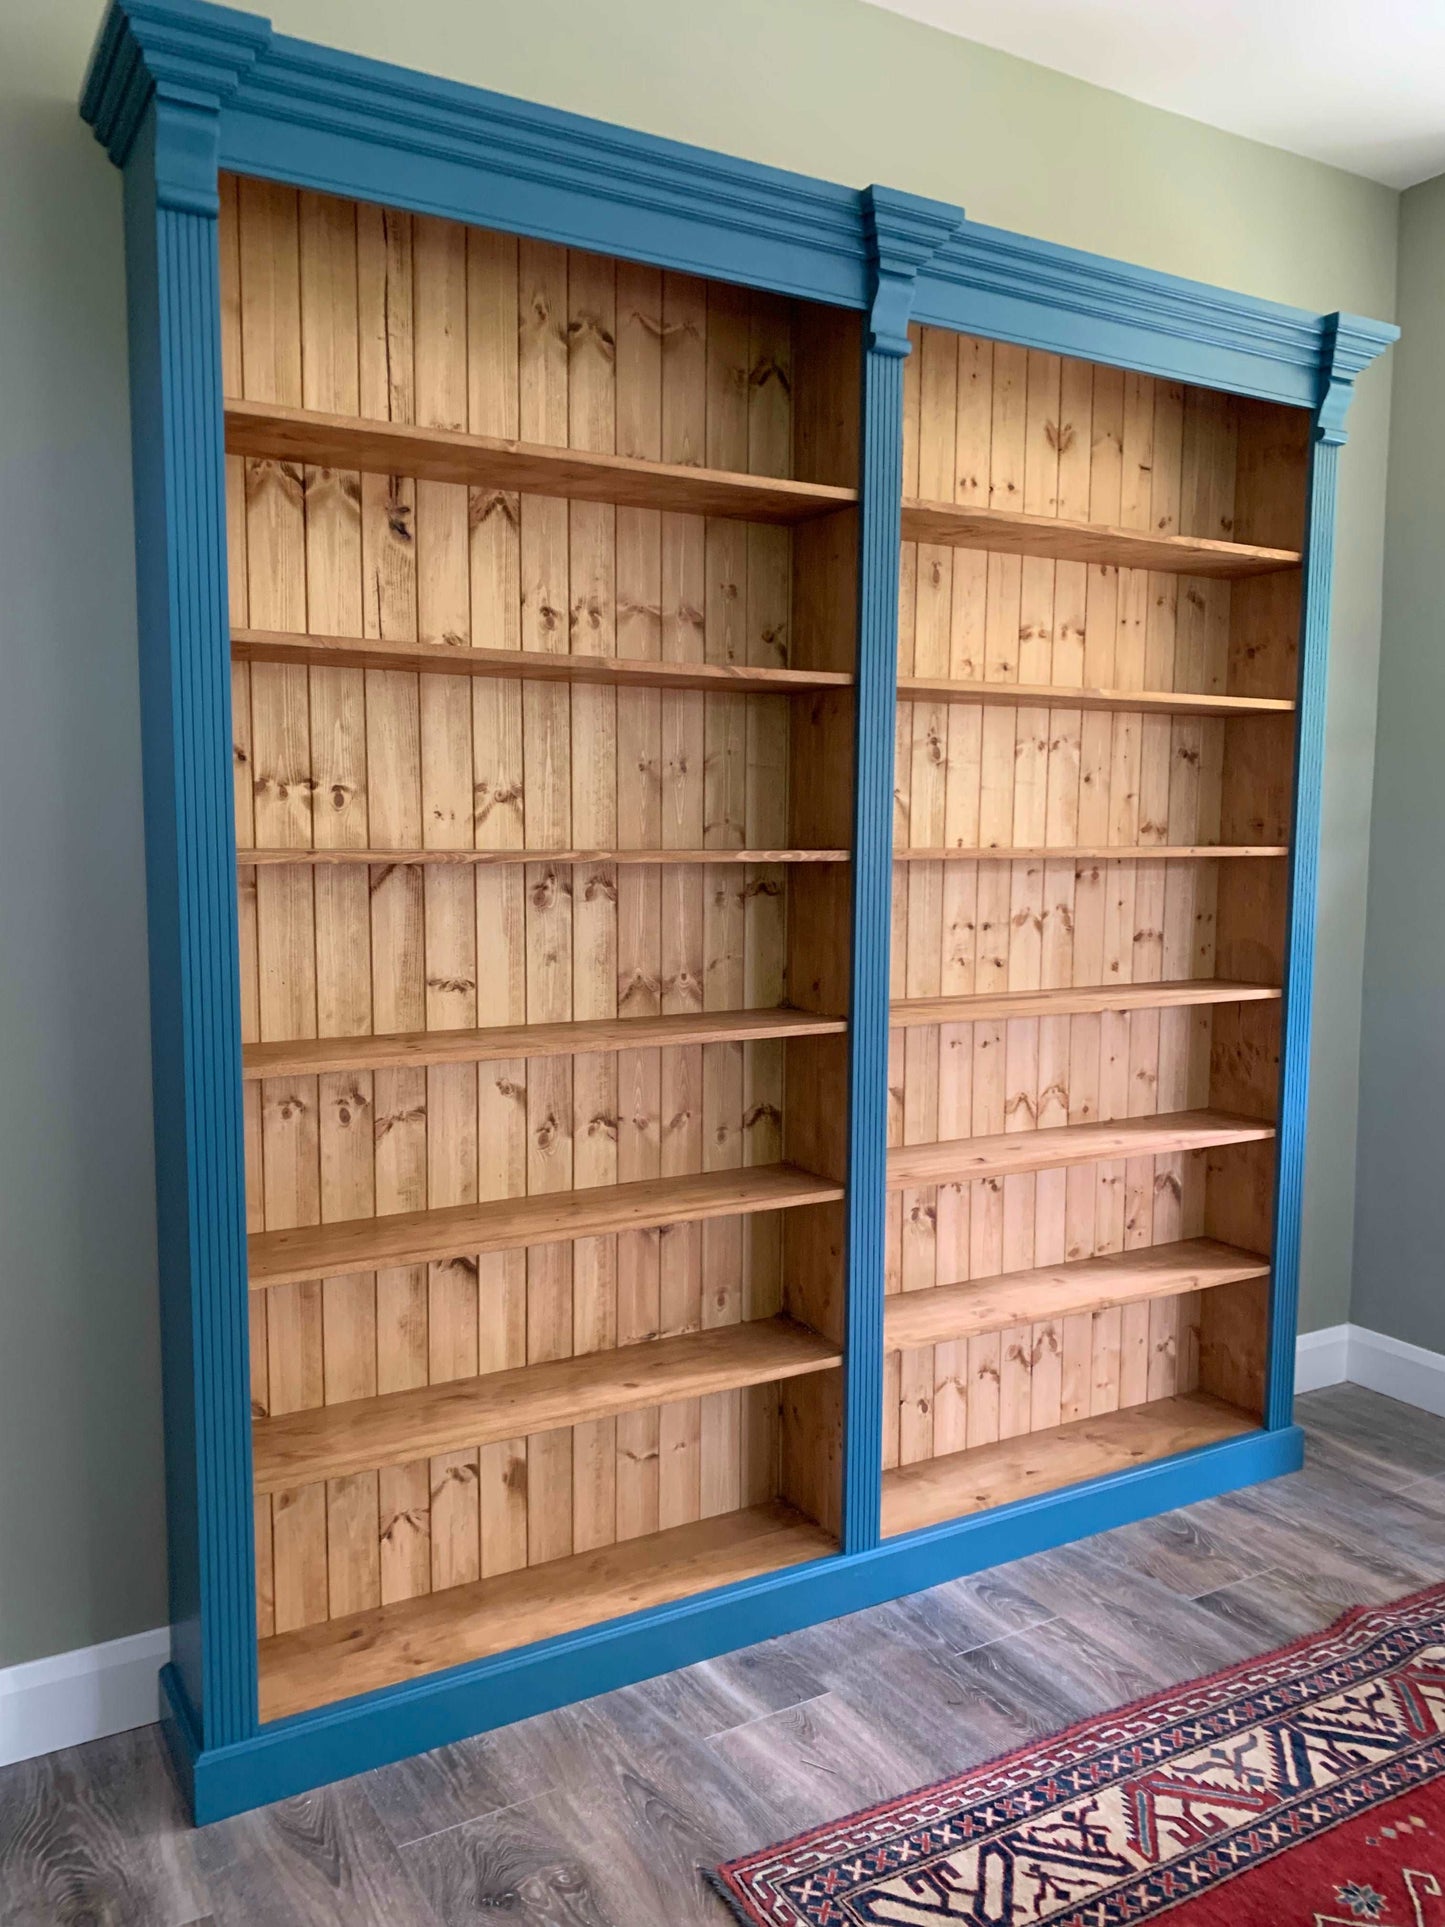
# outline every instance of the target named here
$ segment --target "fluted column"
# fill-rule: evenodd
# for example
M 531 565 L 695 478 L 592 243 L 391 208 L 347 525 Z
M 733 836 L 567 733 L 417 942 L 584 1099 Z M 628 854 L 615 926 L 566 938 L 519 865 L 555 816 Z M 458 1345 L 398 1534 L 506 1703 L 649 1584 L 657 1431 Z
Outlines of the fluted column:
M 1270 1349 L 1266 1423 L 1272 1429 L 1292 1423 L 1298 1312 L 1301 1226 L 1308 1101 L 1327 679 L 1331 622 L 1339 454 L 1346 440 L 1345 421 L 1356 375 L 1397 336 L 1396 328 L 1338 314 L 1330 316 L 1322 344 L 1319 398 L 1312 431 L 1301 602 L 1294 817 L 1291 845 L 1286 955 L 1288 960 L 1282 1028 Z
M 217 221 L 220 108 L 270 35 L 265 22 L 221 13 L 203 23 L 139 9 L 110 15 L 89 71 L 81 110 L 124 173 L 148 910 L 172 1650 L 167 1686 L 182 1762 L 255 1732 L 257 1671 L 239 989 Z
M 917 271 L 963 222 L 961 210 L 874 187 L 864 199 L 875 273 L 864 353 L 860 477 L 853 886 L 853 945 L 849 1077 L 851 1155 L 846 1218 L 848 1298 L 845 1405 L 844 1550 L 856 1552 L 878 1544 L 881 1495 L 886 1144 L 893 793 L 902 482 L 903 368 L 910 349 L 907 327 Z

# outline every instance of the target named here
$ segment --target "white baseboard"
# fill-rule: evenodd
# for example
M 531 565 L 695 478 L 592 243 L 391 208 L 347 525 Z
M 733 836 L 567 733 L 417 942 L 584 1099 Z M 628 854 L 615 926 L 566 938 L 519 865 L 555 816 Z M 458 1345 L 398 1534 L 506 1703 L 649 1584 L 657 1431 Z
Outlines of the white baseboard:
M 0 1670 L 0 1767 L 154 1722 L 159 1716 L 158 1672 L 169 1656 L 169 1629 L 161 1628 Z
M 0 1767 L 155 1721 L 159 1715 L 157 1674 L 169 1655 L 169 1630 L 163 1628 L 0 1670 Z M 1297 1342 L 1297 1390 L 1303 1393 L 1348 1381 L 1445 1417 L 1445 1356 L 1350 1323 L 1301 1335 Z
M 1445 1355 L 1348 1322 L 1301 1336 L 1297 1341 L 1296 1386 L 1301 1393 L 1344 1382 L 1353 1383 L 1439 1416 L 1445 1416 Z
M 1296 1392 L 1305 1393 L 1345 1382 L 1349 1376 L 1350 1338 L 1355 1328 L 1345 1322 L 1335 1326 L 1299 1335 L 1296 1348 Z
M 1349 1381 L 1438 1416 L 1445 1416 L 1445 1355 L 1366 1328 L 1351 1325 L 1347 1376 Z

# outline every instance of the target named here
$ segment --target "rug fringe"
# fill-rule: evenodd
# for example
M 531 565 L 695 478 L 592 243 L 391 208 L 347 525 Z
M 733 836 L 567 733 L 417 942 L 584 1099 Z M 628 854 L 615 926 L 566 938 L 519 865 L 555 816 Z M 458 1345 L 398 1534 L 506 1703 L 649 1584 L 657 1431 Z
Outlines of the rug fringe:
M 703 1881 L 728 1909 L 733 1918 L 743 1927 L 756 1927 L 756 1916 L 744 1910 L 744 1906 L 727 1883 L 721 1872 L 699 1863 L 698 1871 Z

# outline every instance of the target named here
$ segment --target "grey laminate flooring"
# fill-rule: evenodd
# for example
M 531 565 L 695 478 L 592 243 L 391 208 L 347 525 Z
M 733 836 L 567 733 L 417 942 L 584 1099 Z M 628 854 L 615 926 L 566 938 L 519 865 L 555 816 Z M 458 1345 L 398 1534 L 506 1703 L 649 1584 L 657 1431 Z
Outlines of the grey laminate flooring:
M 727 1913 L 700 1883 L 696 1869 L 969 1765 L 1089 1713 L 1264 1650 L 1329 1622 L 1346 1604 L 1383 1601 L 1445 1577 L 1445 1422 L 1351 1386 L 1300 1399 L 1310 1449 L 1306 1471 L 662 1677 L 197 1832 L 188 1829 L 153 1727 L 0 1771 L 0 1922 L 5 1927 L 269 1926 L 426 1927 L 476 1921 L 511 1927 L 726 1927 Z

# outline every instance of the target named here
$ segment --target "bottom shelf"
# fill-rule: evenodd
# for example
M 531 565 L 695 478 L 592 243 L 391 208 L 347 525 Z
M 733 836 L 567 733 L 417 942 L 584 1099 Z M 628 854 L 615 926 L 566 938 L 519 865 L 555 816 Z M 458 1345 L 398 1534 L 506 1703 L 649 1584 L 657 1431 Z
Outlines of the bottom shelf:
M 259 1644 L 260 1718 L 269 1721 L 824 1556 L 837 1551 L 836 1539 L 795 1509 L 780 1501 L 745 1509 L 263 1639 Z
M 888 1538 L 1030 1497 L 1260 1429 L 1258 1418 L 1206 1393 L 1170 1397 L 890 1470 L 883 1479 L 882 1532 Z

